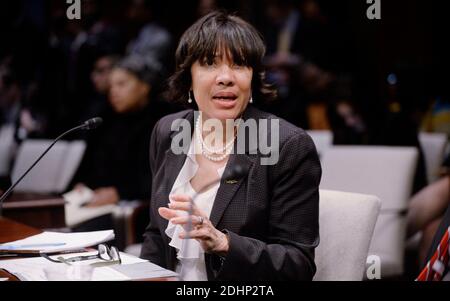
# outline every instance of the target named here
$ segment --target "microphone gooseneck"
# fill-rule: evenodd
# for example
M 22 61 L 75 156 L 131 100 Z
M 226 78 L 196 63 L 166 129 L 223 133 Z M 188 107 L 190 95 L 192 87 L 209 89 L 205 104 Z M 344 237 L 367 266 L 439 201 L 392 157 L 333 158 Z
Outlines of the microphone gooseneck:
M 73 128 L 65 132 L 56 138 L 52 143 L 38 158 L 22 175 L 18 180 L 16 180 L 0 198 L 0 217 L 2 214 L 2 206 L 4 201 L 11 193 L 14 189 L 22 180 L 35 166 L 60 139 L 69 134 L 75 131 L 80 130 L 89 130 L 97 128 L 102 123 L 102 119 L 98 117 L 87 120 L 83 124 Z

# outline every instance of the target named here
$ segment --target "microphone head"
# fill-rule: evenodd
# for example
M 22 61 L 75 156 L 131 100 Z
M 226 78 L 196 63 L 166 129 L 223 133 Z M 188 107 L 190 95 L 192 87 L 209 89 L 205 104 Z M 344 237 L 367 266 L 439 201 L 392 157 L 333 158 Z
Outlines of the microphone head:
M 84 122 L 83 127 L 84 125 L 83 129 L 88 130 L 94 129 L 98 127 L 103 123 L 103 119 L 99 117 L 95 117 L 95 118 L 90 119 Z
M 240 165 L 239 164 L 232 166 L 232 167 L 230 171 L 224 178 L 227 179 L 239 179 L 245 177 L 247 173 L 246 170 Z

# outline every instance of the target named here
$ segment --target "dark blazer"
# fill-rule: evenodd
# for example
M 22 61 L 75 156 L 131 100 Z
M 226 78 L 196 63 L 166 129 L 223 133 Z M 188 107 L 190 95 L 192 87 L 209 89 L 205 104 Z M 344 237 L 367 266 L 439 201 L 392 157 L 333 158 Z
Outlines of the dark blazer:
M 316 150 L 311 138 L 302 130 L 285 121 L 280 119 L 280 143 L 279 162 L 274 165 L 260 165 L 261 154 L 251 154 L 252 150 L 247 147 L 244 154 L 231 154 L 228 161 L 209 219 L 217 229 L 229 233 L 229 251 L 225 259 L 213 254 L 204 254 L 208 280 L 311 280 L 315 274 L 314 251 L 319 242 L 318 208 L 319 202 L 319 185 L 321 174 L 321 168 Z M 154 128 L 150 144 L 150 164 L 153 177 L 150 216 L 151 221 L 145 232 L 141 256 L 163 267 L 174 270 L 177 264 L 176 250 L 169 246 L 170 239 L 165 233 L 168 222 L 159 215 L 157 209 L 169 203 L 168 196 L 187 155 L 175 155 L 170 148 L 172 139 L 178 133 L 170 131 L 172 122 L 178 118 L 189 120 L 193 131 L 194 115 L 192 109 L 167 116 L 160 120 Z M 250 105 L 243 114 L 243 120 L 254 119 L 258 122 L 262 119 L 273 119 L 278 117 L 258 110 Z M 223 178 L 238 164 L 243 168 L 245 176 L 232 180 Z M 266 134 L 270 135 L 270 125 Z

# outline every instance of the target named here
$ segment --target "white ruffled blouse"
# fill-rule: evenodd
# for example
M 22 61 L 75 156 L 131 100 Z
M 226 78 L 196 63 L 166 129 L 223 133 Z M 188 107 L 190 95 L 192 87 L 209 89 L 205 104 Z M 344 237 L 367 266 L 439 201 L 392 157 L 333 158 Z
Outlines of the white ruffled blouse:
M 171 239 L 169 245 L 177 249 L 177 258 L 179 262 L 176 268 L 176 272 L 183 276 L 183 280 L 192 281 L 206 281 L 207 277 L 204 254 L 204 252 L 198 241 L 194 239 L 180 239 L 179 235 L 183 230 L 182 225 L 175 225 L 169 222 L 165 232 Z M 198 141 L 193 136 L 186 160 L 176 179 L 169 196 L 176 194 L 183 194 L 188 195 L 192 198 L 196 193 L 189 182 L 195 175 L 198 169 L 198 165 L 195 156 L 194 148 L 199 149 Z M 195 200 L 195 205 L 209 217 L 210 216 L 213 205 L 220 183 L 218 182 L 208 190 L 198 194 Z M 217 170 L 220 179 L 221 178 L 226 166 Z M 177 211 L 181 215 L 187 215 L 188 213 L 184 211 Z

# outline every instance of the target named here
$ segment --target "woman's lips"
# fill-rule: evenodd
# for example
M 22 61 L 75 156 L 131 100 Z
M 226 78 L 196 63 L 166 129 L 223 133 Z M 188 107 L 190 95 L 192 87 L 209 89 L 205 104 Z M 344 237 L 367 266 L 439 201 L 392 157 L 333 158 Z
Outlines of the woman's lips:
M 213 95 L 214 100 L 215 99 L 226 100 L 232 100 L 230 101 L 237 99 L 238 96 L 235 93 L 231 92 L 220 92 Z
M 232 108 L 236 105 L 237 101 L 237 98 L 233 99 L 221 98 L 213 98 L 213 101 L 216 105 L 217 106 L 221 108 L 228 109 Z
M 220 108 L 224 108 L 227 109 L 232 108 L 236 105 L 238 97 L 237 95 L 231 92 L 220 92 L 215 94 L 214 93 L 213 100 Z

